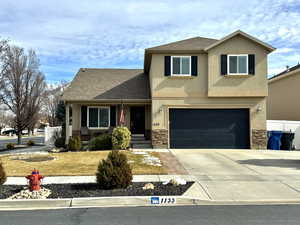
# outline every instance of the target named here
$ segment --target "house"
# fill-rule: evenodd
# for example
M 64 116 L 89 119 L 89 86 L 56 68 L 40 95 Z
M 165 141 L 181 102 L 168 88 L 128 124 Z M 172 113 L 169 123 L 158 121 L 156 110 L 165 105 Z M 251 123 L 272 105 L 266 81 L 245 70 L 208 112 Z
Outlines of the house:
M 300 84 L 300 64 L 290 68 L 289 67 L 284 71 L 272 77 L 268 80 L 269 94 L 267 101 L 267 120 L 285 120 L 300 121 L 300 103 L 299 105 L 300 92 L 299 88 Z
M 69 130 L 69 107 L 72 107 L 72 131 L 71 135 L 91 136 L 108 131 L 119 123 L 120 112 L 123 107 L 125 114 L 125 125 L 131 130 L 132 134 L 141 134 L 151 141 L 153 148 L 225 148 L 251 149 L 266 148 L 266 98 L 268 94 L 267 79 L 267 55 L 275 49 L 271 46 L 239 30 L 219 40 L 201 37 L 197 37 L 146 49 L 144 56 L 144 66 L 143 70 L 131 69 L 80 69 L 72 82 L 62 96 L 67 106 L 67 134 Z

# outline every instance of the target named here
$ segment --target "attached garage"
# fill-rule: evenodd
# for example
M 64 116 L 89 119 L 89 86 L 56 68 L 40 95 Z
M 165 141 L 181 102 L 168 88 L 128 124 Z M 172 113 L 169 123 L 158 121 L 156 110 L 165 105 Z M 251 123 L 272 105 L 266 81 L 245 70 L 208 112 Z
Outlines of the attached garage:
M 169 121 L 170 143 L 170 148 L 180 148 L 184 149 L 193 148 L 205 148 L 228 149 L 250 149 L 250 132 L 249 109 L 181 109 L 175 108 L 173 109 L 169 109 Z

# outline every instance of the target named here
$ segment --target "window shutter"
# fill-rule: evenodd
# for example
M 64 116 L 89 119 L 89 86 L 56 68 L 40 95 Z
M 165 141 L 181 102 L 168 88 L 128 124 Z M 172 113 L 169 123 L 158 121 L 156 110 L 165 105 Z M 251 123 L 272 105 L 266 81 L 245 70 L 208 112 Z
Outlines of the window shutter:
M 110 109 L 110 126 L 114 127 L 115 125 L 116 127 L 116 106 L 111 106 Z
M 248 57 L 248 73 L 252 75 L 256 74 L 255 73 L 255 55 L 253 54 L 249 54 Z
M 193 76 L 197 76 L 198 74 L 198 70 L 197 65 L 198 67 L 198 57 L 196 56 L 191 56 L 191 75 Z
M 81 106 L 81 127 L 87 127 L 87 106 Z
M 164 67 L 165 72 L 165 76 L 170 76 L 171 72 L 171 56 L 165 56 L 165 69 Z
M 227 55 L 222 54 L 221 57 L 221 75 L 226 75 L 227 73 Z

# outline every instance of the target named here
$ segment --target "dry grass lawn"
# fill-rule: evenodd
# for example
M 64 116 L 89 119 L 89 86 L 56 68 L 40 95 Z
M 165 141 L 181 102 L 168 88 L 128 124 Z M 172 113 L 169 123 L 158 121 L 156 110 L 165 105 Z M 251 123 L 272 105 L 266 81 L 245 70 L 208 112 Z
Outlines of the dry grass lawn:
M 76 152 L 56 153 L 44 154 L 20 155 L 16 155 L 4 156 L 0 157 L 8 177 L 9 176 L 25 176 L 29 174 L 35 168 L 39 170 L 41 174 L 45 176 L 49 176 L 88 175 L 95 175 L 96 171 L 99 161 L 106 158 L 109 152 L 110 151 L 94 151 L 90 152 Z M 129 161 L 132 161 L 131 166 L 132 164 L 133 174 L 166 174 L 166 169 L 162 167 L 148 165 L 143 163 L 143 156 L 134 154 L 129 151 L 123 151 L 127 156 Z M 159 157 L 159 153 L 150 153 L 152 156 Z M 45 157 L 46 158 L 55 159 L 53 160 L 44 161 Z

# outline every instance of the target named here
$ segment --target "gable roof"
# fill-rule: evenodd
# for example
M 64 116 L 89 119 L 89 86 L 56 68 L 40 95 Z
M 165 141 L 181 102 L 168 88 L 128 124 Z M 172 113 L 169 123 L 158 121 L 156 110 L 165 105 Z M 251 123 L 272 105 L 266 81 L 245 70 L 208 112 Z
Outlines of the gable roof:
M 289 76 L 298 73 L 296 72 L 300 72 L 300 64 L 297 65 L 292 67 L 272 77 L 268 79 L 269 81 L 269 83 L 276 81 Z
M 208 46 L 203 50 L 207 51 L 213 48 L 230 39 L 235 36 L 240 35 L 255 42 L 256 43 L 264 47 L 269 51 L 271 52 L 277 49 L 268 44 L 246 33 L 240 30 L 238 30 L 224 37 L 218 41 L 214 43 L 209 46 Z
M 193 37 L 195 38 L 191 38 L 179 41 L 173 42 L 166 44 L 149 48 L 148 47 L 145 51 L 151 52 L 166 51 L 196 51 L 203 50 L 208 46 L 218 41 L 219 40 L 209 38 L 199 37 Z
M 116 100 L 151 100 L 150 96 L 149 79 L 147 75 L 143 73 L 143 70 L 139 69 L 89 69 L 81 68 L 78 72 L 68 88 L 64 92 L 62 99 L 69 101 L 93 101 Z

